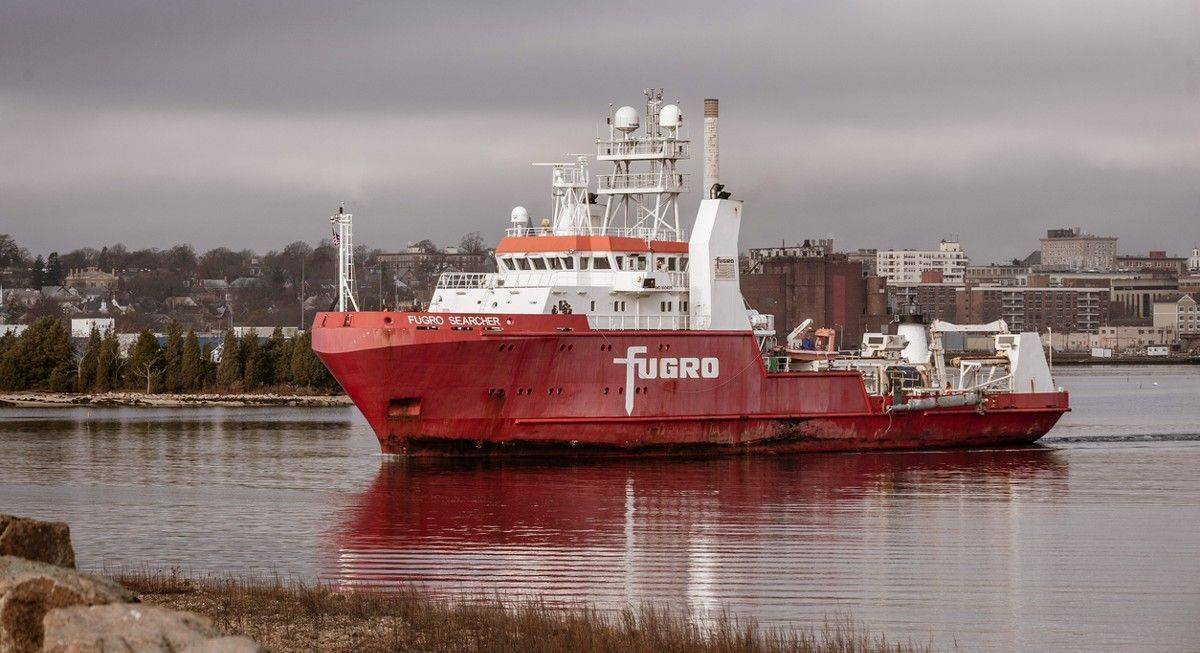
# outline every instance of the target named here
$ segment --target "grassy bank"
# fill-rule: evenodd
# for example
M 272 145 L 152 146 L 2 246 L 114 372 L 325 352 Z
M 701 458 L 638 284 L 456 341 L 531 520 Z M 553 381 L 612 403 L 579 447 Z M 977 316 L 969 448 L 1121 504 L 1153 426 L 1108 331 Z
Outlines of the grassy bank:
M 367 591 L 335 591 L 327 586 L 254 579 L 192 578 L 160 573 L 122 573 L 114 579 L 141 596 L 141 601 L 204 614 L 229 634 L 245 634 L 273 651 L 499 651 L 679 651 L 743 652 L 776 651 L 844 653 L 929 650 L 909 644 L 895 644 L 846 619 L 813 629 L 770 629 L 725 614 L 700 624 L 685 613 L 652 607 L 613 613 L 587 608 L 558 609 L 539 602 L 495 598 L 452 602 L 412 589 L 383 593 Z

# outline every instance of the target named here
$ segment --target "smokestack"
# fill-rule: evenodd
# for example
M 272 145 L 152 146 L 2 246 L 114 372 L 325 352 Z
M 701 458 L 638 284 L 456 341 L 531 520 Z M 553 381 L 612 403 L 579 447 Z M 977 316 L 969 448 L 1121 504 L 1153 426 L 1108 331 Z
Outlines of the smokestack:
M 703 173 L 704 179 L 703 197 L 707 198 L 711 197 L 713 185 L 720 183 L 719 176 L 719 165 L 718 136 L 717 132 L 719 108 L 717 99 L 707 98 L 704 102 L 704 169 Z

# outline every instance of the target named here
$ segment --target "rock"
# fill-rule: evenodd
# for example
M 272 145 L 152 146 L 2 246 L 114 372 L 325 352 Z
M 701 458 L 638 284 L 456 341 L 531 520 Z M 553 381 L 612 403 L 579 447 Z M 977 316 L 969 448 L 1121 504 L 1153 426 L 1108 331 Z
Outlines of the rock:
M 112 581 L 80 573 L 70 569 L 11 556 L 1 556 L 0 561 L 0 653 L 21 653 L 41 650 L 43 639 L 43 617 L 51 609 L 80 605 L 89 606 L 137 600 L 135 596 Z
M 55 609 L 46 614 L 44 620 L 45 637 L 42 650 L 46 653 L 103 653 L 115 651 L 126 653 L 173 653 L 184 650 L 208 651 L 210 649 L 192 649 L 222 635 L 208 618 L 192 613 L 144 604 L 111 604 L 92 606 L 78 606 Z
M 206 640 L 183 649 L 182 653 L 264 653 L 265 649 L 251 639 L 243 636 L 227 636 Z
M 69 526 L 63 522 L 49 522 L 0 514 L 0 556 L 9 555 L 70 568 L 75 568 L 75 554 L 71 543 Z

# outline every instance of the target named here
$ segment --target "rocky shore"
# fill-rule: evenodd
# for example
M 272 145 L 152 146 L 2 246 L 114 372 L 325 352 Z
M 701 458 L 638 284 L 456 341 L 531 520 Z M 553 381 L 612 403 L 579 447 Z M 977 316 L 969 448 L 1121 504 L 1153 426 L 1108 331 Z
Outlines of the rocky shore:
M 266 650 L 245 636 L 228 636 L 214 626 L 211 619 L 198 614 L 140 602 L 138 595 L 109 579 L 77 571 L 68 525 L 57 522 L 47 522 L 0 514 L 0 651 L 7 653 L 100 653 L 114 651 L 157 653 L 255 653 Z
M 297 395 L 266 393 L 226 394 L 151 394 L 128 392 L 117 392 L 93 394 L 34 392 L 18 392 L 14 393 L 0 393 L 0 406 L 22 407 L 121 406 L 159 407 L 212 406 L 238 407 L 255 406 L 339 407 L 353 405 L 349 397 L 343 394 L 335 395 Z
M 227 578 L 187 578 L 174 571 L 125 573 L 109 578 L 77 571 L 67 524 L 0 515 L 0 653 L 195 653 L 447 651 L 548 651 L 620 651 L 853 653 L 883 651 L 898 653 L 930 649 L 892 643 L 849 620 L 832 621 L 816 629 L 766 629 L 724 613 L 700 620 L 687 613 L 652 607 L 606 612 L 587 607 L 556 607 L 537 600 L 506 600 L 495 596 L 450 601 L 412 587 L 384 592 L 271 580 Z

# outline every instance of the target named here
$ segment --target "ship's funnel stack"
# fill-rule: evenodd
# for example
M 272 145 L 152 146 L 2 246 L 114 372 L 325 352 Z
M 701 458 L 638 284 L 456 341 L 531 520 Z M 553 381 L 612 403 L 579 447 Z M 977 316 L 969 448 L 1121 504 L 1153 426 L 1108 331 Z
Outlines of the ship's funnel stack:
M 704 126 L 703 145 L 704 149 L 703 194 L 705 198 L 712 197 L 714 186 L 720 183 L 719 178 L 718 118 L 719 110 L 719 104 L 717 99 L 709 98 L 704 100 Z
M 697 330 L 747 330 L 751 328 L 744 300 L 740 291 L 738 247 L 742 202 L 728 199 L 702 199 L 688 245 L 689 257 L 689 292 L 691 328 Z

